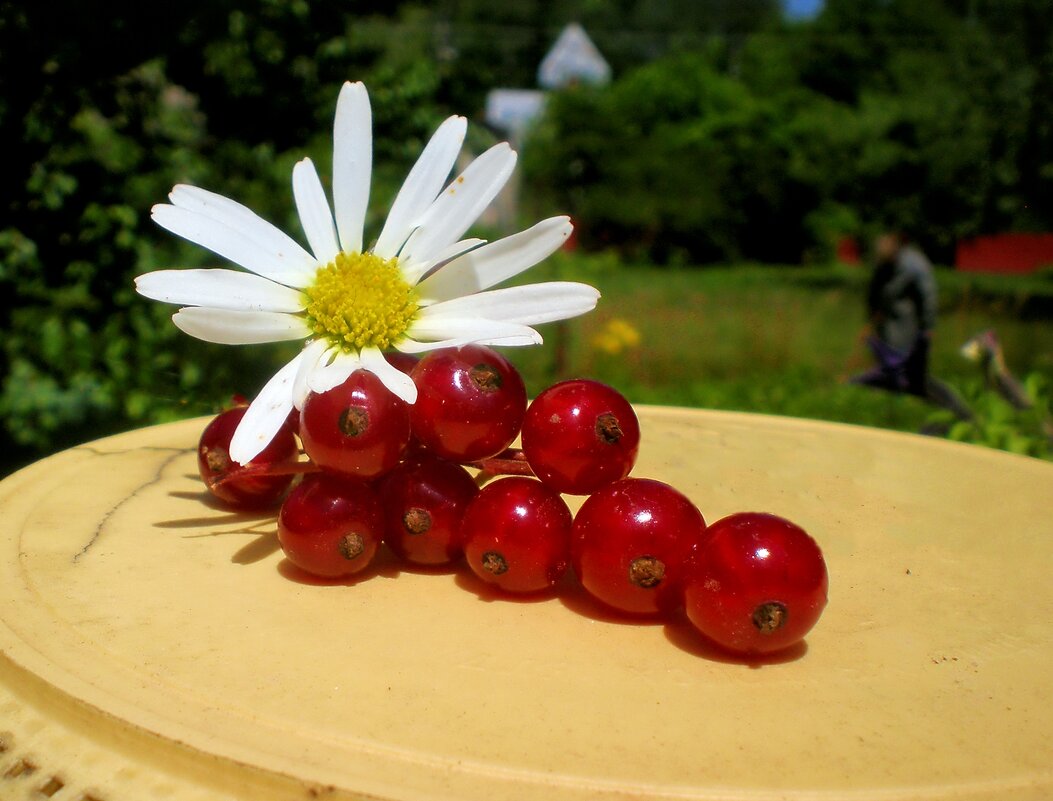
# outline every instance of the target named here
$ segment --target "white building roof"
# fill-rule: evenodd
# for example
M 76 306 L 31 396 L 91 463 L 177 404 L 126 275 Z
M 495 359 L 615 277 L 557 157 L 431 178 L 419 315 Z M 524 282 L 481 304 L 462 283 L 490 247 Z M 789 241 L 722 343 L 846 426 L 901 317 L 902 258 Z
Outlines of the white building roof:
M 572 23 L 565 27 L 541 63 L 538 70 L 538 84 L 546 89 L 560 89 L 577 82 L 603 84 L 610 80 L 611 68 L 580 24 Z
M 514 135 L 522 133 L 541 112 L 544 100 L 544 94 L 541 90 L 503 88 L 491 90 L 488 94 L 486 100 L 485 118 L 487 123 L 493 127 Z

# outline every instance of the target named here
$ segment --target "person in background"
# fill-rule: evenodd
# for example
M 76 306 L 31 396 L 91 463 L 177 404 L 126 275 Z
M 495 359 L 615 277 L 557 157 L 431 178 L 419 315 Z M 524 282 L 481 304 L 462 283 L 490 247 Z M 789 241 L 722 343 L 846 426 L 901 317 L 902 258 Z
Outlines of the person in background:
M 952 411 L 959 419 L 968 420 L 974 416 L 967 405 L 951 387 L 929 373 L 929 360 L 932 336 L 936 324 L 938 304 L 936 279 L 931 263 L 921 250 L 907 241 L 901 233 L 884 233 L 874 243 L 874 270 L 867 292 L 868 325 L 863 335 L 877 363 L 872 369 L 848 379 L 853 383 L 918 396 Z

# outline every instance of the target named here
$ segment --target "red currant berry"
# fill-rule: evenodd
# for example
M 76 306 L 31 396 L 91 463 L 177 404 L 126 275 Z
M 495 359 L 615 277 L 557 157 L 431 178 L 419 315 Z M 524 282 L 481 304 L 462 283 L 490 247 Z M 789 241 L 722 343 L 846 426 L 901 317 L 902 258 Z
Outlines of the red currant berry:
M 733 653 L 756 654 L 781 650 L 801 640 L 818 620 L 827 602 L 828 575 L 820 548 L 804 530 L 789 521 L 773 515 L 757 513 L 740 513 L 719 520 L 710 526 L 706 540 L 694 558 L 684 585 L 685 610 L 693 625 L 707 637 Z
M 559 495 L 533 478 L 521 477 L 506 477 L 486 485 L 466 508 L 461 527 L 466 559 L 471 570 L 481 579 L 511 593 L 531 593 L 549 589 L 562 577 L 567 568 L 572 517 L 567 505 Z
M 409 410 L 407 404 L 388 390 L 376 375 L 366 370 L 357 370 L 342 384 L 326 392 L 308 394 L 301 412 L 300 434 L 305 451 L 312 461 L 323 468 L 366 479 L 377 477 L 395 467 L 405 453 L 410 435 Z
M 418 398 L 411 411 L 413 433 L 424 446 L 441 457 L 458 462 L 473 462 L 491 457 L 505 450 L 519 433 L 526 407 L 526 390 L 521 377 L 509 361 L 492 349 L 479 345 L 436 350 L 425 356 L 413 370 L 412 376 L 418 390 Z
M 230 442 L 247 409 L 245 405 L 222 412 L 206 426 L 199 441 L 198 450 L 198 467 L 202 480 L 213 495 L 232 506 L 247 509 L 276 505 L 288 489 L 294 477 L 294 473 L 270 475 L 254 472 L 254 468 L 280 469 L 296 464 L 299 454 L 299 449 L 292 431 L 284 425 L 267 446 L 246 465 L 242 466 L 232 460 L 229 454 Z
M 575 519 L 571 544 L 572 564 L 583 586 L 591 595 L 614 609 L 632 614 L 668 614 L 679 605 L 681 581 L 692 553 L 705 538 L 706 525 L 703 516 L 688 498 L 667 484 L 649 479 L 623 479 L 591 495 L 581 507 Z
M 396 351 L 385 352 L 384 356 L 387 362 L 394 367 L 407 375 L 411 375 L 412 372 L 419 360 L 417 356 Z
M 466 507 L 480 490 L 469 473 L 459 465 L 428 454 L 419 454 L 408 460 L 383 477 L 378 488 L 385 515 L 385 541 L 396 554 L 408 562 L 420 565 L 442 565 L 451 563 L 461 556 L 460 524 Z
M 569 380 L 547 388 L 531 403 L 523 422 L 522 445 L 528 462 L 539 479 L 561 493 L 589 494 L 628 475 L 635 463 L 640 443 L 640 430 L 636 414 L 627 400 L 613 388 L 593 380 Z
M 294 434 L 298 437 L 300 428 L 301 413 L 300 410 L 294 407 L 290 411 L 284 424 L 284 427 L 289 429 Z
M 359 572 L 369 565 L 382 538 L 384 522 L 380 503 L 374 491 L 365 483 L 334 473 L 314 473 L 306 476 L 284 502 L 278 517 L 278 538 L 286 557 L 298 567 L 312 574 L 325 577 L 341 577 Z

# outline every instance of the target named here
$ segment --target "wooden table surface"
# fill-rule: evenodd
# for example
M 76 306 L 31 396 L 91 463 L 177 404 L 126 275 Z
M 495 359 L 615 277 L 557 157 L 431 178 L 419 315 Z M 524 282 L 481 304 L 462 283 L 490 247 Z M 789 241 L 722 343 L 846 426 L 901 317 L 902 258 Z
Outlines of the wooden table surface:
M 665 480 L 690 495 L 710 522 L 735 511 L 770 511 L 809 529 L 826 553 L 831 587 L 828 609 L 803 646 L 766 663 L 744 664 L 713 653 L 683 621 L 626 624 L 590 604 L 571 581 L 550 597 L 525 603 L 493 598 L 460 572 L 414 573 L 387 556 L 361 581 L 337 584 L 308 584 L 287 567 L 277 546 L 273 514 L 237 515 L 206 502 L 196 475 L 195 445 L 205 420 L 191 420 L 132 432 L 70 449 L 0 482 L 0 798 L 113 801 L 313 798 L 459 801 L 625 799 L 882 799 L 1049 799 L 1053 795 L 1053 464 L 922 437 L 786 418 L 642 407 L 643 446 L 635 474 Z

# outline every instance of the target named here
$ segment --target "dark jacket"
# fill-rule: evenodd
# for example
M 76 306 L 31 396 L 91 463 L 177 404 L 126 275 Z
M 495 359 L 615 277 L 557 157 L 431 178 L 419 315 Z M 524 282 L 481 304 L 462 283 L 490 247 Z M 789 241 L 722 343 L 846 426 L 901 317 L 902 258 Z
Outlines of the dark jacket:
M 904 353 L 912 351 L 923 334 L 930 334 L 936 324 L 937 302 L 937 287 L 931 263 L 921 251 L 911 246 L 902 246 L 893 261 L 876 266 L 868 292 L 868 311 L 877 336 L 886 344 Z

